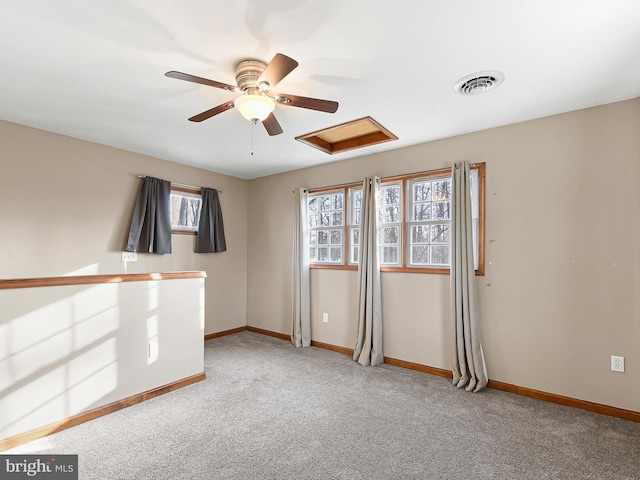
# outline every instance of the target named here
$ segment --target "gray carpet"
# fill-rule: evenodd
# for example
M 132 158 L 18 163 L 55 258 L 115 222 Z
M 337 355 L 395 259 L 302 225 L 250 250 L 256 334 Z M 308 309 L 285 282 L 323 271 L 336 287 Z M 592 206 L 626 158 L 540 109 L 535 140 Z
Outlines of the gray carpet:
M 11 453 L 79 453 L 80 479 L 120 480 L 197 479 L 635 479 L 640 479 L 640 424 L 555 405 L 490 389 L 476 395 L 454 389 L 448 380 L 387 365 L 375 368 L 361 366 L 341 354 L 318 349 L 295 349 L 288 342 L 246 332 L 205 342 L 205 365 L 207 380 L 6 452 Z

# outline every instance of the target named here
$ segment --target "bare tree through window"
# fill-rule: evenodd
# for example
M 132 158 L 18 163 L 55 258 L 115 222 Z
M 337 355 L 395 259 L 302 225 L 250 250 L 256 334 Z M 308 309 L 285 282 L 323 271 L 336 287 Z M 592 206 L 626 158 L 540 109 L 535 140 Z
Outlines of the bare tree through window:
M 171 196 L 171 207 L 172 229 L 176 233 L 185 232 L 195 232 L 198 226 L 201 204 L 201 196 L 196 193 L 177 191 L 172 191 Z

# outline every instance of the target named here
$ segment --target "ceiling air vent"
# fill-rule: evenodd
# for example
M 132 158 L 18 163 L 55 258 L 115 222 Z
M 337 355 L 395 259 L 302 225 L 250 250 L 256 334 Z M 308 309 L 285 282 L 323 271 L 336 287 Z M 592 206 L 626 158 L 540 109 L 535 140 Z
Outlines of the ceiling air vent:
M 455 91 L 465 96 L 482 94 L 494 89 L 503 82 L 505 76 L 501 72 L 495 71 L 483 71 L 468 75 L 460 79 L 454 86 Z

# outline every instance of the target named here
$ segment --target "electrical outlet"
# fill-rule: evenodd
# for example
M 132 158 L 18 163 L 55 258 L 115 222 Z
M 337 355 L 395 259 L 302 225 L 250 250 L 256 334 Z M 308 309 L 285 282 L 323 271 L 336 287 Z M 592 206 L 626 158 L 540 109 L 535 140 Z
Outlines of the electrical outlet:
M 123 251 L 121 254 L 121 258 L 122 262 L 136 262 L 137 260 L 137 253 L 135 252 L 131 252 Z
M 329 321 L 329 317 L 328 313 L 323 313 L 322 319 L 323 323 L 328 323 Z
M 624 357 L 620 356 L 611 356 L 611 370 L 615 372 L 619 372 L 624 373 Z

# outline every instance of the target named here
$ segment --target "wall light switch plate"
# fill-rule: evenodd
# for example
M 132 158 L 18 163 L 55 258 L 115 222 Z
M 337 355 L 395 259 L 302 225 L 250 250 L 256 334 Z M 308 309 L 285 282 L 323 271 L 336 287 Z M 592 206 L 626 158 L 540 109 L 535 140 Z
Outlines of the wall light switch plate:
M 130 252 L 122 251 L 121 256 L 122 262 L 136 262 L 137 260 L 137 253 L 135 252 Z
M 329 319 L 329 317 L 328 313 L 323 313 L 322 317 L 322 321 L 325 323 L 328 323 Z

